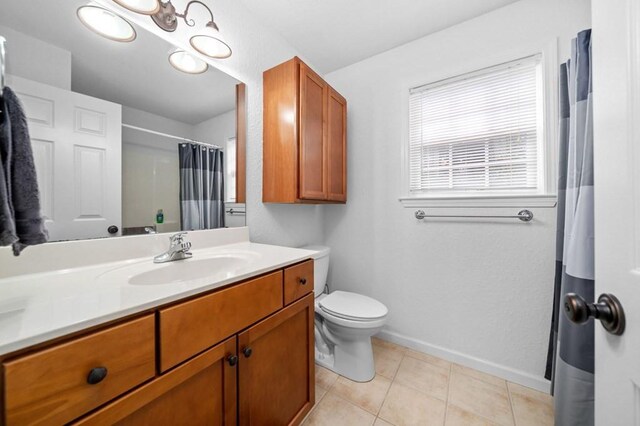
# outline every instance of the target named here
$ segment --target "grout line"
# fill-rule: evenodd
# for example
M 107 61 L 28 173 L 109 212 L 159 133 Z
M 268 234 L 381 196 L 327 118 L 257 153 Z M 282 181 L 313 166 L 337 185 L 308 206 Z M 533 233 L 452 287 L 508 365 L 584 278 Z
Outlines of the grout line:
M 508 392 L 509 404 L 511 409 L 513 421 L 513 424 L 517 426 L 513 401 L 511 393 L 511 390 L 509 386 L 509 382 L 507 381 L 506 380 L 507 394 Z
M 388 388 L 382 403 L 380 406 L 376 415 L 376 418 L 380 418 L 379 415 L 382 408 L 388 397 L 391 388 L 395 382 L 397 374 L 400 368 L 400 366 L 406 355 L 404 351 L 403 351 L 397 368 L 393 376 L 390 380 L 389 388 Z M 390 424 L 392 423 L 382 418 L 380 419 L 382 420 Z M 375 365 L 375 360 L 374 363 Z
M 449 400 L 451 389 L 451 384 L 453 369 L 453 363 L 451 363 L 449 367 L 449 376 L 447 386 L 447 393 L 445 403 L 445 413 L 443 425 L 446 425 L 447 418 L 448 414 L 449 404 Z

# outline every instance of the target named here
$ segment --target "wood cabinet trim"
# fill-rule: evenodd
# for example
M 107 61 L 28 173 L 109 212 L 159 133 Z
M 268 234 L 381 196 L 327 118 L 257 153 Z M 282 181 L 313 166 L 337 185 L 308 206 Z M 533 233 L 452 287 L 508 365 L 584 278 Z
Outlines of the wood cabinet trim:
M 236 203 L 246 203 L 246 139 L 247 131 L 246 86 L 244 83 L 236 84 L 236 198 Z

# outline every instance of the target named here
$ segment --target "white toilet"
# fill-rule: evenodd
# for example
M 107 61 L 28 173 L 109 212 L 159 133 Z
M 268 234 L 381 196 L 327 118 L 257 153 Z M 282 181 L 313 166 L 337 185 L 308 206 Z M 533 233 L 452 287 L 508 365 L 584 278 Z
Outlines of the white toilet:
M 388 312 L 387 307 L 375 299 L 355 293 L 342 291 L 335 291 L 328 294 L 324 293 L 329 266 L 330 248 L 322 246 L 308 246 L 302 248 L 316 252 L 314 257 L 315 327 L 315 357 L 316 363 L 352 380 L 359 382 L 370 381 L 375 375 L 375 370 L 371 340 L 371 336 L 380 331 L 385 323 Z

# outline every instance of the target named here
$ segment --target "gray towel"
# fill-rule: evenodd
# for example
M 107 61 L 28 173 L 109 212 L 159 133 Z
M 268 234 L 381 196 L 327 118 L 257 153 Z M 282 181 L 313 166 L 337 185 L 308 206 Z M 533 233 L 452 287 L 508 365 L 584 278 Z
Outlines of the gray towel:
M 10 191 L 7 183 L 9 176 L 9 159 L 11 156 L 11 144 L 9 143 L 11 136 L 11 132 L 9 118 L 9 114 L 3 101 L 0 105 L 0 202 L 0 246 L 4 246 L 13 245 L 18 239 L 15 227 Z
M 1 126 L 6 127 L 0 131 L 0 143 L 3 156 L 1 163 L 4 169 L 6 190 L 9 210 L 13 212 L 13 222 L 17 239 L 13 241 L 13 249 L 14 255 L 18 256 L 26 246 L 44 243 L 49 239 L 40 210 L 39 193 L 36 173 L 26 117 L 19 99 L 10 88 L 5 87 L 3 93 L 3 121 Z M 4 120 L 5 116 L 5 111 L 8 112 L 8 120 Z M 2 196 L 0 191 L 0 203 L 4 204 Z M 0 221 L 0 226 L 4 226 L 4 221 Z M 5 233 L 3 228 L 0 234 Z M 11 228 L 7 229 L 11 232 Z

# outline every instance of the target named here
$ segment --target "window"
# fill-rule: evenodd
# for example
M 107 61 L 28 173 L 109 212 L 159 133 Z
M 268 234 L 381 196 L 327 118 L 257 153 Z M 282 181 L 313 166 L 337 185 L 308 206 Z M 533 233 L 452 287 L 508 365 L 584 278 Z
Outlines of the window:
M 225 202 L 230 203 L 236 203 L 236 152 L 237 146 L 235 137 L 227 139 L 225 165 L 226 169 L 225 175 L 226 183 L 226 198 Z
M 409 96 L 409 191 L 411 196 L 466 195 L 512 195 L 541 194 L 544 190 L 543 91 L 541 57 L 535 56 L 412 89 Z

